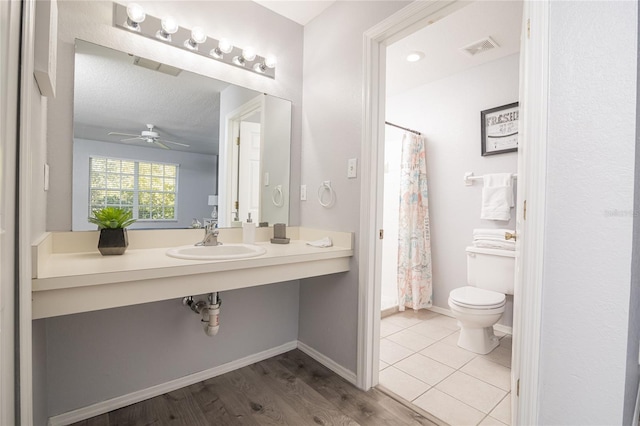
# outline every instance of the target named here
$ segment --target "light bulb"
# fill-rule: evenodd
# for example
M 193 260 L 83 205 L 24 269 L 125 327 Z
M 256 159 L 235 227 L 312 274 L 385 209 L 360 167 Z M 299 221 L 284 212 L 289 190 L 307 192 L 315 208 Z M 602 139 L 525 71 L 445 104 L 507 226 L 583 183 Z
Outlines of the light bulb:
M 194 27 L 192 30 L 191 35 L 191 39 L 198 44 L 202 44 L 206 41 L 207 37 L 204 31 L 201 27 Z
M 202 44 L 206 41 L 207 37 L 204 31 L 201 27 L 194 27 L 191 32 L 191 37 L 184 42 L 184 46 L 191 50 L 198 50 L 198 44 Z
M 406 60 L 409 62 L 416 62 L 424 58 L 425 54 L 422 52 L 416 51 L 412 51 L 414 52 L 411 52 L 407 55 Z
M 251 47 L 247 47 L 243 49 L 242 53 L 242 57 L 247 61 L 252 61 L 255 59 L 256 55 L 256 54 L 255 50 Z
M 276 56 L 272 55 L 267 55 L 267 56 L 264 61 L 265 66 L 269 68 L 275 68 L 275 67 L 277 64 L 277 60 Z
M 169 34 L 173 34 L 176 33 L 179 27 L 177 21 L 171 16 L 166 16 L 166 17 L 162 19 L 161 24 L 163 31 Z
M 146 17 L 144 10 L 139 4 L 135 3 L 130 3 L 127 7 L 127 13 L 128 17 L 132 22 L 136 23 L 140 23 L 144 21 Z
M 218 46 L 219 50 L 224 53 L 229 53 L 233 50 L 233 46 L 229 40 L 225 38 L 221 38 L 219 41 Z
M 171 42 L 171 34 L 176 33 L 179 28 L 176 20 L 171 16 L 165 16 L 161 21 L 161 29 L 156 33 L 156 37 L 162 40 Z
M 140 27 L 139 23 L 143 22 L 146 17 L 144 10 L 139 4 L 134 3 L 130 3 L 127 7 L 127 19 L 124 25 L 128 29 L 139 32 L 140 31 Z

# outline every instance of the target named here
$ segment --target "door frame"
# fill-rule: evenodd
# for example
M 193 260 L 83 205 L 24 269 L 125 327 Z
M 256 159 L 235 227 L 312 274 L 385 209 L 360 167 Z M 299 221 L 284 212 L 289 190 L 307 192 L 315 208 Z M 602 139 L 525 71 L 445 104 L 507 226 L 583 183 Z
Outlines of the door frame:
M 264 95 L 260 94 L 229 113 L 225 117 L 225 124 L 224 143 L 220 144 L 219 157 L 219 167 L 218 176 L 225 176 L 225 186 L 218 185 L 219 191 L 219 195 L 218 220 L 225 218 L 222 222 L 225 227 L 231 226 L 231 213 L 233 205 L 233 190 L 237 183 L 237 150 L 236 139 L 239 135 L 240 129 L 240 122 L 256 112 L 264 109 L 263 101 Z M 261 119 L 261 128 L 263 124 Z
M 518 217 L 516 230 L 520 235 L 516 260 L 516 291 L 521 293 L 513 305 L 518 308 L 514 320 L 514 342 L 513 357 L 516 374 L 512 371 L 513 406 L 512 413 L 513 424 L 536 424 L 538 409 L 538 369 L 540 348 L 542 255 L 545 206 L 544 199 L 546 161 L 546 137 L 548 78 L 548 0 L 535 1 L 525 0 L 523 11 L 524 34 L 521 53 L 520 105 L 521 109 L 521 139 L 518 157 Z M 367 390 L 378 383 L 380 320 L 380 278 L 381 244 L 377 233 L 382 227 L 384 139 L 386 46 L 423 27 L 425 22 L 437 20 L 465 6 L 469 2 L 450 0 L 431 0 L 427 1 L 415 1 L 364 33 L 363 54 L 363 122 L 361 146 L 362 169 L 359 244 L 360 248 L 358 302 L 357 384 L 362 389 Z M 523 220 L 524 204 L 528 198 L 527 221 Z M 533 283 L 523 287 L 522 282 Z

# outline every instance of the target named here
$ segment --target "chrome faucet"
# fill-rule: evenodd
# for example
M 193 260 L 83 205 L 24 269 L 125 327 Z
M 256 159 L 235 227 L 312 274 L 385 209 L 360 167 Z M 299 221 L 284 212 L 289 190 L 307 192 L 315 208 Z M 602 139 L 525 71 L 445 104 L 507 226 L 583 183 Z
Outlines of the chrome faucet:
M 220 231 L 217 228 L 217 223 L 212 222 L 205 225 L 205 235 L 202 241 L 195 244 L 197 246 L 213 246 L 222 245 L 222 243 L 217 241 L 218 236 Z

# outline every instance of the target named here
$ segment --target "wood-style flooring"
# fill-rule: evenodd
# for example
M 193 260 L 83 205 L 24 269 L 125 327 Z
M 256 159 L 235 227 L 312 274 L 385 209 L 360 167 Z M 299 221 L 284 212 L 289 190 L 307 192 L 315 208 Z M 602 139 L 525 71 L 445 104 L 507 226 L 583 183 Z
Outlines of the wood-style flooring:
M 294 426 L 315 425 L 438 425 L 433 421 L 414 411 L 376 389 L 364 393 L 298 349 L 190 386 L 77 423 L 76 426 L 207 425 L 223 426 L 230 425 L 289 425 Z

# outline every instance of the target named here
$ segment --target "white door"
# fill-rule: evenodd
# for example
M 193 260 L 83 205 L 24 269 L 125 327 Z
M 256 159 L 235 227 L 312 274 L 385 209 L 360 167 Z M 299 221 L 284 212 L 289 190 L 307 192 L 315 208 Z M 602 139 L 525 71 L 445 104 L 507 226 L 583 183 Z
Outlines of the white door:
M 259 222 L 260 190 L 260 181 L 261 127 L 259 123 L 242 121 L 240 127 L 239 164 L 238 193 L 237 197 L 239 204 L 239 220 L 246 222 L 249 212 L 254 223 Z

